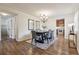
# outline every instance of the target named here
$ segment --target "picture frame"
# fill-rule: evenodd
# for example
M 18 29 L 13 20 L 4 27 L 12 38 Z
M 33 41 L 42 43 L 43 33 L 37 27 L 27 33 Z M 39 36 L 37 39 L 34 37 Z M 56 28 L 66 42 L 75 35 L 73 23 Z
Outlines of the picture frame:
M 28 30 L 34 30 L 34 20 L 30 19 L 28 19 Z
M 39 30 L 40 28 L 40 21 L 36 21 L 36 30 Z

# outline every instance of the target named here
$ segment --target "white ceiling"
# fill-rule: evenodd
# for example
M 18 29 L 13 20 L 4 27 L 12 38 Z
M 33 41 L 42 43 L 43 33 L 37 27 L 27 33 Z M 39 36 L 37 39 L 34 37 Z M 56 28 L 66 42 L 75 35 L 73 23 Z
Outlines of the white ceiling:
M 62 3 L 64 4 L 60 3 L 13 3 L 15 4 L 10 3 L 4 4 L 6 3 L 2 4 L 0 2 L 0 6 L 6 6 L 7 7 L 16 9 L 26 13 L 30 14 L 34 16 L 40 16 L 40 14 L 44 13 L 49 15 L 47 16 L 54 16 L 59 15 L 68 14 L 73 12 L 78 8 L 79 4 L 75 3 L 76 4 L 72 3 L 68 4 L 69 3 Z

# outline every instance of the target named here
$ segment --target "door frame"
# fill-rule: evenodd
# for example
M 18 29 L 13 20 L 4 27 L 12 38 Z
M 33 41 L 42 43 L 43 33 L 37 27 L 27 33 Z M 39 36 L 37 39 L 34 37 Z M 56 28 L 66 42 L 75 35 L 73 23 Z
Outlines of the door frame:
M 57 22 L 62 21 L 63 22 L 63 26 L 64 30 L 63 31 L 63 36 L 65 36 L 65 19 L 63 18 L 59 19 L 56 19 L 56 27 L 60 27 L 57 23 Z M 58 29 L 56 29 L 56 34 L 58 37 Z

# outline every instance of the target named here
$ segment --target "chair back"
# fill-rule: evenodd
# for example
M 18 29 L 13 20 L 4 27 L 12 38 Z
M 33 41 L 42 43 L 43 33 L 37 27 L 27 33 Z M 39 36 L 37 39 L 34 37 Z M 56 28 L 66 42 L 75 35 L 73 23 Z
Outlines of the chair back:
M 51 40 L 53 33 L 53 31 L 48 31 L 48 36 Z
M 31 31 L 32 35 L 32 39 L 35 39 L 36 37 L 36 32 L 35 31 Z

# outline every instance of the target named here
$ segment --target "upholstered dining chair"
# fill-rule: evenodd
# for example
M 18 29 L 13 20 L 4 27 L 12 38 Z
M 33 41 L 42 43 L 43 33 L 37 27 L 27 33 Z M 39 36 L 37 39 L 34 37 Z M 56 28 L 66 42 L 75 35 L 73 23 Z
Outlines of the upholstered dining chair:
M 42 37 L 37 35 L 35 31 L 31 31 L 32 33 L 32 44 L 34 41 L 36 46 L 36 43 L 44 43 L 44 40 L 43 42 Z
M 51 42 L 54 38 L 53 31 L 48 31 L 48 32 L 46 36 L 47 43 L 49 43 L 50 40 Z

